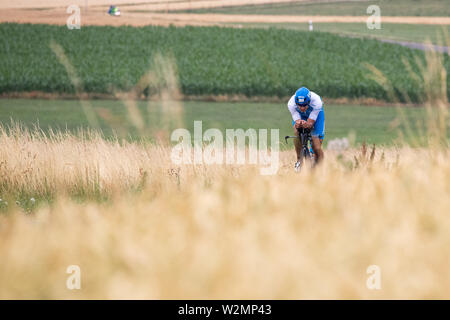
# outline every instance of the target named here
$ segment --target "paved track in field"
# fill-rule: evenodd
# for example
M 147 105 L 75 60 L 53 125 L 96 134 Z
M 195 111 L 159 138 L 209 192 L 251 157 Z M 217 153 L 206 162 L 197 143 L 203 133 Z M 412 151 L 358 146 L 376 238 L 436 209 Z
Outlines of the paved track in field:
M 411 42 L 401 41 L 386 39 L 380 39 L 380 41 L 384 42 L 397 44 L 408 47 L 412 49 L 425 50 L 433 50 L 438 52 L 445 53 L 449 54 L 449 47 L 445 46 L 433 45 L 427 45 L 423 43 Z

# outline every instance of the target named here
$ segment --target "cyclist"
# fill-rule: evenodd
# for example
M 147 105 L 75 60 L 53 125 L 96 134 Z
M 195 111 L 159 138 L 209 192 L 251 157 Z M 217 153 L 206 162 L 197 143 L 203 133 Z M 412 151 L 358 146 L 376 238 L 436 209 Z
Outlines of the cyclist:
M 310 129 L 311 131 L 312 148 L 314 153 L 315 160 L 315 164 L 320 163 L 325 156 L 321 147 L 325 133 L 325 117 L 323 107 L 323 103 L 321 97 L 305 87 L 300 87 L 290 99 L 288 103 L 288 108 L 292 116 L 295 135 L 298 137 L 299 134 L 297 129 L 302 128 Z M 297 156 L 297 161 L 294 167 L 295 171 L 299 171 L 302 164 L 301 153 L 302 147 L 300 139 L 294 139 L 294 143 Z

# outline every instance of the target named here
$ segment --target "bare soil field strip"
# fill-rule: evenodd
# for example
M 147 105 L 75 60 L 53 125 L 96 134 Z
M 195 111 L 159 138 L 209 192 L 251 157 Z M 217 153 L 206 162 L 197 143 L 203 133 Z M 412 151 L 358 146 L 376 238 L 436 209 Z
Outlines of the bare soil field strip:
M 13 8 L 31 9 L 32 8 L 54 8 L 67 7 L 70 5 L 87 6 L 91 7 L 96 6 L 108 6 L 113 4 L 118 6 L 134 5 L 139 4 L 145 4 L 150 10 L 164 10 L 168 9 L 173 10 L 198 9 L 203 8 L 212 8 L 228 6 L 254 5 L 278 3 L 293 2 L 312 2 L 307 0 L 225 0 L 151 0 L 119 0 L 113 3 L 111 0 L 46 0 L 42 1 L 34 0 L 19 0 L 15 1 L 6 1 L 0 2 L 0 9 Z
M 275 15 L 238 15 L 216 14 L 164 14 L 148 13 L 149 16 L 161 19 L 167 19 L 181 21 L 221 22 L 239 22 L 262 23 L 302 23 L 311 21 L 316 22 L 347 23 L 351 22 L 358 23 L 363 23 L 367 21 L 367 16 L 297 16 Z M 442 25 L 450 25 L 450 17 L 416 17 L 382 16 L 382 22 L 387 23 L 419 24 Z
M 216 14 L 159 13 L 141 12 L 130 12 L 123 9 L 120 17 L 110 17 L 103 8 L 93 8 L 86 11 L 82 10 L 81 15 L 81 21 L 82 25 L 108 25 L 112 26 L 129 25 L 133 26 L 156 25 L 161 25 L 166 26 L 172 24 L 179 26 L 188 25 L 216 25 L 222 23 L 306 23 L 310 20 L 316 23 L 322 22 L 337 23 L 363 23 L 367 21 L 367 16 L 292 16 L 270 15 L 238 15 Z M 66 21 L 69 16 L 66 12 L 66 8 L 54 8 L 56 9 L 40 10 L 8 9 L 0 10 L 0 22 L 35 23 L 65 25 Z M 384 16 L 381 22 L 388 23 L 423 24 L 432 25 L 450 25 L 450 17 L 394 17 Z
M 217 23 L 202 22 L 173 19 L 166 17 L 162 14 L 154 15 L 135 13 L 124 13 L 119 17 L 112 17 L 105 12 L 89 10 L 89 11 L 82 11 L 81 16 L 81 26 L 87 26 L 91 25 L 100 26 L 121 26 L 125 25 L 134 26 L 144 26 L 148 25 L 167 26 L 171 25 L 180 26 L 190 25 L 197 26 L 203 26 L 216 25 Z M 69 16 L 63 8 L 58 9 L 42 10 L 43 11 L 12 9 L 0 10 L 0 23 L 8 22 L 15 23 L 49 24 L 56 25 L 65 25 Z
M 174 2 L 183 2 L 183 0 L 119 0 L 119 4 L 114 3 L 110 0 L 46 0 L 42 1 L 34 0 L 19 0 L 15 1 L 8 1 L 0 2 L 0 9 L 12 8 L 16 9 L 51 8 L 58 8 L 67 7 L 70 5 L 77 5 L 81 7 L 87 6 L 91 7 L 96 6 L 108 6 L 112 4 L 119 5 L 146 4 L 154 4 Z M 194 1 L 204 1 L 202 0 L 191 0 Z
M 175 2 L 171 2 L 155 4 L 150 3 L 138 5 L 132 7 L 137 10 L 160 11 L 187 10 L 204 9 L 226 7 L 240 6 L 251 5 L 259 5 L 277 3 L 285 3 L 294 2 L 290 0 L 227 0 L 205 0 L 201 1 L 193 1 Z M 130 6 L 123 6 L 123 8 L 130 8 Z M 298 2 L 306 2 L 304 1 L 295 1 Z

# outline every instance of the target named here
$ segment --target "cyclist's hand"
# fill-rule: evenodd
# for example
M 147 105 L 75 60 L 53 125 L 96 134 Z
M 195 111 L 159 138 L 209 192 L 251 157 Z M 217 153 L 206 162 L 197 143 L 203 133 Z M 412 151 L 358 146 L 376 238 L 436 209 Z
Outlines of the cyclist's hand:
M 303 128 L 306 123 L 306 121 L 299 119 L 301 120 L 297 120 L 295 123 L 295 128 Z
M 309 120 L 305 121 L 305 123 L 303 127 L 303 128 L 310 129 L 314 126 L 315 121 L 311 119 L 307 119 Z

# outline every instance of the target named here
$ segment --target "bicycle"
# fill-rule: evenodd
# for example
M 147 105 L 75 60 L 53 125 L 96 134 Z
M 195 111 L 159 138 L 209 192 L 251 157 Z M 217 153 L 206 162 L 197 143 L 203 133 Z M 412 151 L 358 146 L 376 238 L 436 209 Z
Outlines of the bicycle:
M 302 147 L 301 154 L 301 158 L 302 162 L 306 160 L 310 160 L 313 161 L 314 159 L 314 154 L 312 150 L 311 133 L 311 129 L 299 128 L 297 130 L 299 137 L 295 136 L 285 136 L 285 140 L 287 145 L 289 137 L 290 138 L 300 138 L 301 143 Z

